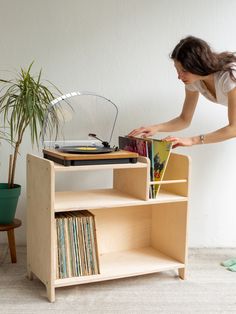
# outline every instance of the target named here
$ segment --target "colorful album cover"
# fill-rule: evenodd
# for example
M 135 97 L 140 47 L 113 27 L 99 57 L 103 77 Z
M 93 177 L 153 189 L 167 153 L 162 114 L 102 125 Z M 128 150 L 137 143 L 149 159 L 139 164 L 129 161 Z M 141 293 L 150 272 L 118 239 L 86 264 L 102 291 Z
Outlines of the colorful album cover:
M 120 135 L 119 140 L 119 148 L 125 150 L 132 152 L 138 153 L 141 157 L 142 156 L 148 157 L 148 152 L 147 141 L 146 141 L 142 139 L 131 137 L 121 137 Z
M 164 174 L 171 150 L 172 144 L 165 141 L 155 139 L 147 138 L 128 137 L 128 136 L 123 137 L 119 136 L 119 148 L 125 150 L 138 153 L 140 156 L 144 156 L 150 158 L 150 181 L 162 181 Z M 155 198 L 159 191 L 161 185 L 155 184 L 157 185 L 151 185 L 149 193 L 150 198 Z
M 153 169 L 153 175 L 154 181 L 160 181 L 163 179 L 165 170 L 167 165 L 171 150 L 172 145 L 173 144 L 168 142 L 159 140 L 153 139 L 153 146 L 152 144 L 153 150 L 153 159 L 152 163 Z M 156 184 L 154 187 L 155 192 L 154 195 L 156 197 L 159 191 L 160 187 L 161 186 Z

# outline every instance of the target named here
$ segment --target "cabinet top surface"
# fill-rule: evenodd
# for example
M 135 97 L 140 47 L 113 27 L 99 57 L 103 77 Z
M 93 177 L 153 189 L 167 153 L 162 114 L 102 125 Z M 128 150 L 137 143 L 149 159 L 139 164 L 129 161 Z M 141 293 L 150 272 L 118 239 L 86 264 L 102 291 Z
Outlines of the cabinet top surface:
M 147 164 L 146 164 L 142 162 L 136 162 L 138 163 L 134 163 L 116 164 L 111 164 L 93 165 L 88 165 L 70 166 L 65 166 L 55 163 L 54 162 L 54 167 L 55 171 L 59 171 L 63 172 L 68 171 L 72 171 L 95 170 L 117 169 L 136 168 L 147 168 Z

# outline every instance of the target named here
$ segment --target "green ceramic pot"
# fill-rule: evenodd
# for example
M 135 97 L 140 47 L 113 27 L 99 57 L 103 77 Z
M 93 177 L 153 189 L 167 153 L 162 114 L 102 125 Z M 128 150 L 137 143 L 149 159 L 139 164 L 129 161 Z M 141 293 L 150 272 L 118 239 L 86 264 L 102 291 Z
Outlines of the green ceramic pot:
M 21 190 L 21 186 L 16 184 L 15 184 L 13 188 L 9 189 L 7 183 L 0 183 L 0 224 L 8 224 L 12 223 L 15 216 L 18 200 Z

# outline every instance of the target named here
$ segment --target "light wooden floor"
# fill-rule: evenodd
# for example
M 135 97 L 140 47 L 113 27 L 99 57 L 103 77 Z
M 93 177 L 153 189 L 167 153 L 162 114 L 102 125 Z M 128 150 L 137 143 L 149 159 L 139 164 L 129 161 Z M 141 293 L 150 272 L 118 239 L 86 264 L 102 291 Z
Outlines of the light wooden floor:
M 46 291 L 43 284 L 38 280 L 29 281 L 26 277 L 26 246 L 17 247 L 18 264 L 11 264 L 6 245 L 0 247 L 0 314 L 6 314 L 10 313 L 39 314 L 55 313 L 72 314 L 77 313 L 81 314 L 92 313 L 122 313 L 139 314 L 148 313 L 185 314 L 200 313 L 204 314 L 231 313 L 236 313 L 236 274 L 229 271 L 219 265 L 221 261 L 236 255 L 236 249 L 190 249 L 189 255 L 188 277 L 186 281 L 180 280 L 174 271 L 123 279 L 56 289 L 56 302 L 51 304 L 46 300 Z

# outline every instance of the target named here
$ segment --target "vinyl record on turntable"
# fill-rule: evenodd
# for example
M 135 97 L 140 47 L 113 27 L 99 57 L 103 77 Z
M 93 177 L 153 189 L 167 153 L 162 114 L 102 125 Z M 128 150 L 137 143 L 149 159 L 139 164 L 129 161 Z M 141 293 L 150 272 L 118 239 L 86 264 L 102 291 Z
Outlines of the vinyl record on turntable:
M 58 150 L 65 153 L 80 154 L 102 154 L 109 153 L 114 151 L 114 148 L 97 146 L 63 146 L 58 149 Z

